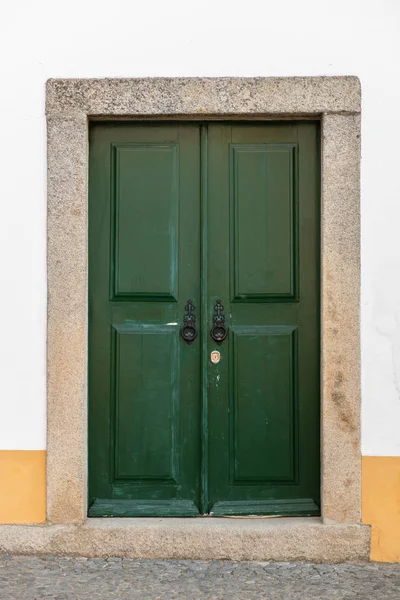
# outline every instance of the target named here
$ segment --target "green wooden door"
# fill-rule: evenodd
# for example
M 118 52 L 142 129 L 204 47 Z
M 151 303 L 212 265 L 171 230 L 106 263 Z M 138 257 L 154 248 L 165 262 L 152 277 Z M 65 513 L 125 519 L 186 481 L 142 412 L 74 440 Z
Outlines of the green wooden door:
M 89 516 L 178 515 L 319 514 L 319 242 L 317 125 L 307 123 L 227 124 L 94 124 L 90 134 L 89 254 Z M 194 302 L 198 337 L 189 345 L 180 334 L 188 298 Z M 223 303 L 227 338 L 219 345 L 210 336 L 217 299 Z M 209 358 L 213 350 L 220 352 L 220 362 L 213 364 Z
M 229 337 L 219 346 L 221 361 L 217 364 L 208 363 L 208 461 L 209 487 L 207 511 L 217 515 L 280 514 L 319 514 L 319 351 L 318 184 L 317 125 L 304 122 L 291 124 L 216 124 L 209 127 L 208 152 L 208 274 L 207 313 L 210 320 L 215 302 L 219 298 L 224 305 Z M 218 348 L 208 337 L 208 351 Z
M 179 330 L 187 300 L 192 298 L 199 313 L 200 281 L 200 143 L 198 126 L 185 124 L 155 125 L 128 125 L 114 123 L 94 125 L 90 132 L 89 257 L 89 515 L 198 515 L 200 470 L 200 348 L 198 342 L 188 346 L 180 337 Z

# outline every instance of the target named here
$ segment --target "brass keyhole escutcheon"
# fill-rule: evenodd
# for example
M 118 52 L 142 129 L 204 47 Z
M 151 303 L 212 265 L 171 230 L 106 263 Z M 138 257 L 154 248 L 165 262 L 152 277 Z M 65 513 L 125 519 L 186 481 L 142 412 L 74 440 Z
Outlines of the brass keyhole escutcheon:
M 212 350 L 210 357 L 211 361 L 213 364 L 217 364 L 220 362 L 221 356 L 219 351 L 215 350 L 213 352 Z

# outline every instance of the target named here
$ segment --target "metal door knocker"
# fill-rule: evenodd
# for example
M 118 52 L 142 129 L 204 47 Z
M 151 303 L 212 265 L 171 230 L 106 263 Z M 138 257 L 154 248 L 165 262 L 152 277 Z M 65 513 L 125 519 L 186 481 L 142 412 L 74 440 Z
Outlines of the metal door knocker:
M 196 318 L 194 314 L 195 308 L 193 301 L 189 299 L 185 307 L 186 314 L 183 320 L 184 324 L 180 332 L 182 337 L 186 343 L 191 344 L 196 338 L 198 334 L 197 329 L 195 325 L 196 321 Z
M 225 326 L 225 322 L 224 307 L 222 302 L 219 298 L 215 303 L 214 309 L 213 322 L 214 324 L 210 332 L 211 337 L 216 343 L 221 344 L 226 338 L 228 333 Z

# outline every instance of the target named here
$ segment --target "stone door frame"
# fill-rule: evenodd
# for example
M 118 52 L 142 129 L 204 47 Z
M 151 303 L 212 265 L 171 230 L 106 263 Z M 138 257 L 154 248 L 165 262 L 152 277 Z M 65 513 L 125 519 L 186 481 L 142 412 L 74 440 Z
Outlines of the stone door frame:
M 94 528 L 96 519 L 87 520 L 87 414 L 88 250 L 88 126 L 91 119 L 197 119 L 315 119 L 321 121 L 321 442 L 322 524 L 351 524 L 361 528 L 360 373 L 360 130 L 361 95 L 359 80 L 355 77 L 301 77 L 297 78 L 159 78 L 137 79 L 52 79 L 47 82 L 46 97 L 48 169 L 48 325 L 47 352 L 47 524 L 79 524 Z

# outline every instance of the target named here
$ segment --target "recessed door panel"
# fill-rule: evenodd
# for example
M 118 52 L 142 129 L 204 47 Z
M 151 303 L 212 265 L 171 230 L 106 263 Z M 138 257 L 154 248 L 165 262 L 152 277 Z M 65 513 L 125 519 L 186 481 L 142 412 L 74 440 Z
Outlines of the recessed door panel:
M 232 328 L 233 363 L 230 368 L 233 376 L 231 394 L 233 401 L 230 429 L 233 433 L 231 457 L 232 484 L 264 484 L 284 482 L 295 482 L 296 474 L 296 447 L 297 419 L 296 336 L 296 328 L 284 326 L 254 326 Z
M 134 482 L 145 481 L 176 482 L 179 469 L 178 443 L 179 435 L 179 407 L 180 401 L 179 378 L 179 341 L 177 327 L 143 326 L 125 324 L 120 326 L 114 326 L 114 365 L 113 376 L 115 399 L 115 445 L 113 443 L 115 472 L 114 479 Z
M 295 246 L 297 225 L 295 205 L 297 188 L 295 163 L 297 152 L 297 144 L 260 144 L 230 144 L 231 194 L 231 212 L 233 216 L 231 245 L 232 287 L 231 296 L 234 301 L 293 299 L 295 294 L 295 280 L 296 258 Z
M 114 170 L 115 236 L 115 262 L 114 266 L 115 282 L 115 296 L 133 299 L 177 300 L 178 264 L 179 198 L 179 172 L 178 143 L 127 143 L 113 145 L 115 166 Z

